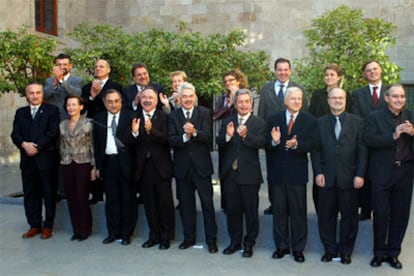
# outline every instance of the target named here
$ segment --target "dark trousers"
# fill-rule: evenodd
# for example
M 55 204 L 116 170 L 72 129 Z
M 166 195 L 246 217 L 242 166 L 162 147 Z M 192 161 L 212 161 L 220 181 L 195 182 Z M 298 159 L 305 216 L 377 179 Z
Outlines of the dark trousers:
M 306 185 L 291 185 L 284 183 L 280 184 L 273 184 L 272 190 L 273 231 L 273 236 L 276 248 L 281 249 L 290 248 L 295 251 L 303 251 L 306 245 L 307 239 L 307 220 Z
M 159 174 L 155 166 L 153 159 L 149 158 L 146 162 L 143 172 L 141 185 L 144 207 L 148 225 L 150 230 L 150 240 L 173 240 L 175 236 L 175 211 L 171 183 L 171 178 L 163 179 Z
M 327 253 L 334 254 L 338 253 L 342 256 L 349 256 L 352 254 L 356 237 L 358 230 L 358 208 L 357 204 L 358 194 L 358 190 L 354 189 L 341 189 L 334 187 L 322 188 L 318 187 L 318 210 L 319 208 L 318 219 L 319 232 L 321 240 Z M 337 228 L 338 210 L 341 214 L 339 229 L 339 247 L 337 243 Z
M 245 216 L 246 234 L 243 242 L 245 246 L 253 246 L 258 235 L 259 231 L 259 220 L 258 211 L 259 199 L 258 192 L 261 184 L 243 185 L 237 182 L 237 171 L 231 171 L 228 177 L 225 178 L 223 184 L 223 194 L 226 204 L 226 211 L 228 231 L 232 244 L 241 244 L 243 233 L 243 215 Z
M 131 177 L 124 175 L 118 156 L 105 156 L 103 178 L 104 189 L 106 197 L 105 207 L 105 211 L 107 223 L 107 227 L 109 235 L 125 238 L 130 237 L 134 231 L 137 219 L 137 211 L 135 191 Z
M 408 224 L 412 197 L 414 168 L 413 161 L 398 168 L 394 168 L 391 179 L 387 183 L 387 187 L 379 187 L 378 183 L 372 178 L 372 192 L 373 210 L 374 218 L 373 222 L 374 236 L 374 255 L 378 257 L 398 257 L 401 251 L 401 246 Z
M 92 167 L 90 163 L 84 164 L 78 164 L 73 162 L 68 165 L 61 165 L 64 178 L 64 182 L 65 194 L 67 198 L 67 202 L 71 221 L 74 234 L 86 236 L 91 235 L 92 229 L 92 215 L 88 200 L 90 188 L 90 174 Z
M 56 187 L 57 183 L 55 182 L 54 173 L 57 167 L 55 169 L 45 170 L 39 170 L 35 164 L 33 159 L 33 164 L 21 171 L 23 187 L 25 212 L 28 223 L 32 228 L 42 228 L 42 201 L 44 201 L 45 211 L 45 219 L 43 223 L 43 228 L 53 228 L 56 209 Z
M 176 179 L 178 187 L 180 202 L 180 214 L 182 222 L 184 234 L 184 239 L 190 241 L 196 241 L 196 212 L 195 191 L 197 190 L 202 209 L 204 222 L 205 238 L 207 243 L 216 242 L 217 228 L 215 217 L 215 213 L 213 201 L 213 191 L 211 181 L 211 177 L 203 177 L 199 175 L 196 168 L 190 167 L 185 178 L 183 179 Z

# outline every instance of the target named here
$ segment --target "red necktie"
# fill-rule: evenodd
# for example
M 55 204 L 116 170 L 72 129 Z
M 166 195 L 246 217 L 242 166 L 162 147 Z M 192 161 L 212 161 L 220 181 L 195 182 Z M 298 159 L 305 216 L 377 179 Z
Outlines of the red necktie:
M 295 115 L 291 114 L 288 126 L 288 130 L 287 134 L 290 135 L 292 128 L 294 124 L 294 116 Z
M 377 107 L 378 105 L 379 100 L 378 97 L 377 92 L 376 92 L 378 88 L 379 87 L 375 86 L 373 88 L 373 93 L 372 97 L 374 106 Z

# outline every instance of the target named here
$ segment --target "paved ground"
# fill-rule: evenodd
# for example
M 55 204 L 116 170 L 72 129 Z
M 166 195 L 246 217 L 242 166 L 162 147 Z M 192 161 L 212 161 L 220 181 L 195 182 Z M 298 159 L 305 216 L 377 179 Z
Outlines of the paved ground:
M 302 264 L 296 263 L 290 255 L 280 260 L 273 260 L 271 256 L 274 249 L 271 231 L 271 216 L 260 215 L 261 228 L 252 259 L 241 258 L 241 254 L 226 256 L 220 253 L 210 255 L 206 250 L 200 212 L 198 214 L 198 242 L 195 247 L 187 250 L 179 250 L 178 245 L 182 239 L 180 220 L 177 212 L 177 238 L 169 250 L 161 251 L 156 247 L 144 250 L 141 246 L 146 240 L 148 231 L 145 221 L 142 206 L 139 207 L 139 219 L 135 236 L 128 247 L 117 244 L 103 245 L 101 241 L 106 235 L 103 204 L 93 205 L 94 225 L 93 235 L 85 242 L 69 241 L 72 234 L 65 200 L 58 203 L 54 236 L 48 240 L 41 240 L 38 236 L 28 240 L 21 239 L 22 233 L 27 230 L 21 198 L 11 198 L 6 196 L 21 191 L 19 171 L 17 165 L 0 165 L 0 275 L 196 275 L 345 275 L 414 275 L 414 222 L 410 224 L 403 246 L 403 252 L 400 258 L 404 267 L 401 271 L 394 270 L 387 264 L 375 269 L 370 267 L 372 240 L 372 228 L 371 221 L 361 221 L 352 264 L 346 266 L 337 261 L 326 264 L 319 261 L 323 252 L 317 230 L 316 217 L 308 190 L 309 235 L 307 248 L 305 252 L 306 262 Z M 225 214 L 218 209 L 216 213 L 219 232 L 218 241 L 220 251 L 229 244 L 226 231 Z M 260 189 L 260 214 L 268 206 L 266 184 Z M 215 207 L 219 207 L 219 186 L 215 184 Z M 212 157 L 216 162 L 216 153 Z

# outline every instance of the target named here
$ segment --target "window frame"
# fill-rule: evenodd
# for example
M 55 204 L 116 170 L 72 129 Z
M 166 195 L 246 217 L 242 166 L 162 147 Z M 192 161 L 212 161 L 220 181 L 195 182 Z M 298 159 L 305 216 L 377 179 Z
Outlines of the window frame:
M 39 2 L 39 10 L 37 10 L 36 5 L 36 0 L 35 1 L 35 29 L 36 31 L 48 34 L 57 36 L 58 34 L 58 30 L 57 26 L 58 22 L 57 17 L 57 0 L 53 0 L 53 29 L 47 29 L 45 26 L 45 15 L 44 11 L 45 1 L 47 0 L 38 0 Z M 36 18 L 37 13 L 39 13 L 40 21 L 40 25 L 37 25 Z

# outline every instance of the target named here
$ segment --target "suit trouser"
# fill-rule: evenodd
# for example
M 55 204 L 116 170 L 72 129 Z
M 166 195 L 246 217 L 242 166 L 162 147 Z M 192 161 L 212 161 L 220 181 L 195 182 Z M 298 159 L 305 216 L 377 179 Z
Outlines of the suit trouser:
M 371 187 L 371 183 L 370 179 L 366 178 L 365 179 L 364 186 L 360 189 L 358 191 L 358 204 L 361 208 L 361 215 L 371 216 L 372 207 L 372 203 L 371 194 L 372 194 Z
M 243 213 L 245 217 L 246 233 L 243 242 L 245 246 L 254 246 L 257 237 L 259 232 L 259 220 L 258 211 L 259 199 L 258 192 L 261 184 L 257 184 L 243 185 L 237 182 L 237 171 L 231 170 L 230 174 L 224 179 L 223 186 L 223 194 L 226 204 L 226 211 L 228 232 L 231 239 L 231 244 L 241 244 L 243 233 Z
M 318 222 L 320 238 L 325 248 L 325 253 L 336 254 L 338 253 L 342 256 L 349 256 L 352 254 L 356 237 L 358 230 L 358 207 L 357 203 L 358 195 L 358 190 L 354 189 L 342 189 L 335 187 L 328 187 L 322 188 L 318 187 L 318 210 Z M 337 242 L 337 225 L 338 211 L 341 213 L 339 237 L 339 248 Z
M 77 234 L 85 236 L 91 235 L 92 229 L 92 215 L 88 200 L 90 188 L 90 174 L 92 167 L 90 163 L 83 164 L 79 164 L 72 162 L 67 165 L 62 165 L 62 173 L 64 177 L 64 184 L 71 221 L 74 234 Z
M 414 172 L 413 161 L 398 168 L 394 168 L 391 179 L 386 183 L 388 187 L 379 187 L 378 180 L 372 178 L 372 192 L 373 210 L 374 218 L 373 222 L 374 236 L 374 255 L 378 257 L 398 257 L 401 251 L 401 246 L 409 221 L 413 187 L 413 178 Z
M 171 177 L 164 179 L 160 176 L 155 166 L 153 159 L 148 158 L 142 171 L 143 172 L 141 185 L 142 189 L 143 201 L 146 216 L 150 231 L 150 240 L 165 240 L 163 241 L 173 240 L 175 236 L 175 211 L 171 183 Z
M 205 235 L 206 243 L 216 242 L 217 228 L 215 217 L 215 213 L 213 201 L 213 190 L 210 176 L 206 177 L 202 177 L 193 166 L 190 166 L 184 179 L 176 179 L 178 187 L 180 202 L 180 214 L 182 222 L 184 234 L 184 239 L 190 241 L 196 241 L 196 213 L 195 190 L 197 190 L 200 200 L 203 214 Z
M 272 193 L 273 229 L 273 236 L 276 248 L 281 249 L 285 249 L 290 248 L 294 251 L 303 251 L 306 245 L 307 239 L 307 220 L 306 185 L 291 185 L 285 183 L 281 184 L 273 184 Z
M 105 211 L 107 223 L 107 227 L 109 235 L 125 238 L 130 236 L 133 234 L 137 219 L 137 208 L 135 198 L 135 189 L 133 186 L 133 182 L 130 177 L 124 175 L 118 156 L 107 156 L 106 154 L 103 167 L 105 171 L 100 173 L 103 177 L 103 181 L 106 198 L 105 207 Z
M 32 228 L 42 228 L 42 200 L 44 200 L 45 210 L 45 219 L 43 223 L 43 227 L 48 228 L 53 228 L 56 209 L 56 183 L 54 182 L 53 171 L 56 169 L 40 170 L 34 164 L 21 171 L 23 187 L 25 212 L 28 223 Z M 32 163 L 35 163 L 34 159 Z

